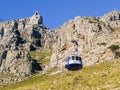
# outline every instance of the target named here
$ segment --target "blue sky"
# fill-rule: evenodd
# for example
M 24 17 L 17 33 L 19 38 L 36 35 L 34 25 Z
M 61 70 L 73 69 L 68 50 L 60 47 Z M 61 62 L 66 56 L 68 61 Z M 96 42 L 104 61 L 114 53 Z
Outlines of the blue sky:
M 102 16 L 104 14 L 109 12 L 113 10 L 120 10 L 120 0 L 1 0 L 0 5 L 0 18 L 4 19 L 5 21 L 10 20 L 22 18 L 28 17 L 33 15 L 35 11 L 39 11 L 39 13 L 43 16 L 44 24 L 48 27 L 52 29 L 60 26 L 65 22 L 69 20 L 69 19 L 73 19 L 76 16 Z

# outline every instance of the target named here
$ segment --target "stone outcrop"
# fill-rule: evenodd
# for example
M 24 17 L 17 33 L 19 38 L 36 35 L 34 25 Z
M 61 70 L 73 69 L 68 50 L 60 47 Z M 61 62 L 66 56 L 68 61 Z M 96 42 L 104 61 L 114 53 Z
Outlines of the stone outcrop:
M 19 51 L 15 51 L 9 50 L 8 51 L 4 51 L 2 54 L 1 60 L 2 60 L 1 68 L 0 69 L 0 73 L 13 73 L 14 75 L 21 76 L 26 76 L 31 75 L 32 71 L 31 73 L 32 67 L 32 59 L 29 54 L 29 53 L 21 51 L 17 50 Z
M 10 73 L 11 73 L 18 76 L 29 76 L 36 70 L 41 70 L 41 68 L 39 64 L 31 58 L 30 53 L 30 51 L 34 51 L 40 49 L 42 47 L 51 47 L 53 46 L 47 43 L 46 40 L 50 42 L 48 43 L 52 42 L 48 39 L 50 38 L 46 39 L 48 37 L 53 35 L 49 34 L 53 32 L 47 30 L 49 29 L 43 25 L 42 15 L 41 17 L 38 12 L 34 12 L 36 13 L 32 16 L 27 18 L 16 20 L 8 21 L 4 22 L 0 22 L 0 73 L 5 73 L 3 74 Z

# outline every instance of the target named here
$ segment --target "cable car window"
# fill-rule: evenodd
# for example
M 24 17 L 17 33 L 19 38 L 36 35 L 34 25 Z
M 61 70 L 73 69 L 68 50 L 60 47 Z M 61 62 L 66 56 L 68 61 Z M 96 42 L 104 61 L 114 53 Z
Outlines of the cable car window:
M 76 60 L 79 60 L 79 58 L 80 57 L 76 56 Z
M 66 60 L 67 64 L 69 62 L 70 58 L 71 57 L 67 57 Z
M 68 56 L 66 60 L 70 60 L 70 56 L 69 58 Z
M 74 56 L 72 56 L 72 60 L 75 60 L 77 58 Z
M 80 59 L 77 60 L 81 61 L 81 57 L 77 57 Z

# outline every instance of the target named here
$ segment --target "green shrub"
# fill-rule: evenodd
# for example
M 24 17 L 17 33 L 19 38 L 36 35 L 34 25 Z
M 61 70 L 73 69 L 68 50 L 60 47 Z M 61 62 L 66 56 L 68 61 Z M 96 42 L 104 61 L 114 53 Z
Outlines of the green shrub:
M 106 46 L 107 43 L 103 42 L 102 43 L 98 43 L 96 44 Z
M 115 55 L 116 58 L 119 58 L 120 56 L 120 52 L 116 52 Z
M 112 49 L 110 50 L 115 51 L 119 49 L 120 48 L 119 45 L 112 45 L 107 48 Z

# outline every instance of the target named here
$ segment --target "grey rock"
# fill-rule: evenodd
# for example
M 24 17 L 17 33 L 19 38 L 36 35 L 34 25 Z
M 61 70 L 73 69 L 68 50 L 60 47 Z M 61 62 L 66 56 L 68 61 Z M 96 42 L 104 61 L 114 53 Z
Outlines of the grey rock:
M 65 58 L 70 54 L 75 54 L 75 46 L 72 42 L 73 40 L 77 40 L 78 42 L 78 56 L 79 54 L 82 58 L 82 61 L 84 66 L 91 65 L 108 60 L 114 60 L 115 58 L 114 54 L 112 51 L 110 55 L 107 55 L 107 53 L 105 53 L 109 46 L 114 45 L 120 45 L 120 27 L 119 29 L 120 21 L 120 12 L 118 11 L 113 11 L 101 17 L 75 17 L 75 19 L 70 20 L 67 22 L 66 22 L 61 26 L 55 30 L 57 33 L 57 40 L 54 45 L 52 54 L 50 64 L 45 67 L 45 70 L 47 70 L 54 67 L 63 68 L 65 67 Z
M 34 15 L 30 17 L 17 20 L 13 20 L 5 22 L 0 23 L 0 73 L 5 73 L 3 74 L 11 73 L 15 75 L 25 77 L 30 76 L 37 68 L 37 70 L 41 70 L 39 64 L 32 59 L 29 53 L 31 51 L 39 49 L 42 45 L 41 44 L 42 40 L 43 42 L 45 41 L 43 37 L 45 32 L 49 30 L 46 29 L 48 28 L 43 25 L 42 15 L 41 17 L 38 12 L 34 12 L 36 13 Z

